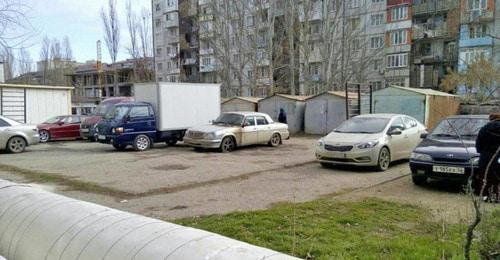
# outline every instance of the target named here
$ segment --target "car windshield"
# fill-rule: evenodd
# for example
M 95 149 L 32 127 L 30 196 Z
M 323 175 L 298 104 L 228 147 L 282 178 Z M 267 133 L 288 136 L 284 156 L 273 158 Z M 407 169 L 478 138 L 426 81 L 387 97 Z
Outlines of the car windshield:
M 129 107 L 127 106 L 114 106 L 109 112 L 104 115 L 104 119 L 113 120 L 122 120 L 127 113 L 128 113 Z
M 114 104 L 109 102 L 104 102 L 106 103 L 102 103 L 96 107 L 93 113 L 93 115 L 102 116 L 106 114 L 110 111 Z
M 57 116 L 55 117 L 50 118 L 43 123 L 52 124 L 59 122 L 62 118 L 63 117 Z
M 231 125 L 236 125 L 241 126 L 243 121 L 244 117 L 243 115 L 230 113 L 225 113 L 220 116 L 213 122 L 214 124 Z
M 334 130 L 334 132 L 341 133 L 364 133 L 368 134 L 379 133 L 383 131 L 386 127 L 390 119 L 386 118 L 380 118 L 364 117 L 362 118 L 353 118 L 342 123 L 339 127 Z
M 460 139 L 458 138 L 475 139 L 477 136 L 479 131 L 484 125 L 488 123 L 488 119 L 484 118 L 449 118 L 451 119 L 442 120 L 434 129 L 429 136 L 429 138 L 443 138 Z

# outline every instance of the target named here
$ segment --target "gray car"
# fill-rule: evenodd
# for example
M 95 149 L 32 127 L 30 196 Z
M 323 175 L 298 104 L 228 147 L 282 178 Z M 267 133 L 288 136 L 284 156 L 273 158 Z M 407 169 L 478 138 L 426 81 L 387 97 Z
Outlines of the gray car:
M 37 127 L 33 125 L 26 125 L 5 117 L 0 116 L 0 149 L 4 149 L 9 152 L 14 153 L 19 153 L 24 152 L 27 146 L 33 145 L 39 143 L 39 136 Z

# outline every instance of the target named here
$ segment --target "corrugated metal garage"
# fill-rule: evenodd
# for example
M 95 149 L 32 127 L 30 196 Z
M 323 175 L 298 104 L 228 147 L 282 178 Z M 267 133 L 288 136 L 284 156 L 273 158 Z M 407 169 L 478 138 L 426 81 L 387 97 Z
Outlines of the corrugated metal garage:
M 392 86 L 373 92 L 374 106 L 374 113 L 398 113 L 412 116 L 430 128 L 434 127 L 441 119 L 448 116 L 459 114 L 460 100 L 458 96 L 430 89 L 408 88 Z
M 263 98 L 253 97 L 234 97 L 230 99 L 222 102 L 221 109 L 222 112 L 227 112 L 246 111 L 252 111 L 257 112 L 258 110 L 258 102 Z
M 8 84 L 0 84 L 0 114 L 4 116 L 23 123 L 36 124 L 40 123 L 49 118 L 54 116 L 71 114 L 71 95 L 72 87 L 47 86 Z
M 305 100 L 310 96 L 298 96 L 279 94 L 275 94 L 275 95 L 265 98 L 259 101 L 258 106 L 258 111 L 260 112 L 269 114 L 273 120 L 278 121 L 278 117 L 281 108 L 286 112 L 287 123 L 291 134 L 301 132 L 304 130 L 304 122 L 305 104 Z
M 345 92 L 339 91 L 329 91 L 312 97 L 306 100 L 305 119 L 305 133 L 310 134 L 319 134 L 323 135 L 329 133 L 347 119 L 346 110 L 346 103 Z M 354 93 L 349 94 L 350 99 L 354 99 L 357 100 L 357 95 Z

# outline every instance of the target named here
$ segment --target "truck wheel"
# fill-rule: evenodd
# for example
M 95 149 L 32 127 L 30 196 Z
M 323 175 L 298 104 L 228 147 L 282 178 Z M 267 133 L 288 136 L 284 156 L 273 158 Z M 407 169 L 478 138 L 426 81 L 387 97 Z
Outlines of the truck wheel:
M 386 171 L 389 167 L 391 161 L 390 157 L 391 158 L 389 149 L 386 147 L 382 147 L 379 153 L 377 168 L 378 171 Z
M 121 151 L 125 150 L 127 146 L 122 144 L 113 144 L 113 146 L 116 150 Z
M 27 145 L 27 144 L 24 138 L 17 136 L 10 138 L 7 143 L 7 147 L 6 148 L 8 152 L 13 153 L 19 153 L 24 152 Z
M 177 144 L 178 140 L 177 138 L 173 138 L 168 140 L 166 141 L 168 142 L 166 142 L 168 146 L 175 146 Z
M 50 133 L 46 130 L 41 130 L 40 132 L 39 130 L 40 142 L 44 143 L 48 141 L 49 141 L 50 137 Z
M 149 137 L 145 135 L 139 135 L 135 138 L 133 146 L 136 151 L 144 151 L 148 150 L 151 146 L 151 141 Z
M 269 146 L 276 147 L 280 145 L 281 143 L 281 138 L 280 134 L 274 133 L 276 134 L 273 134 L 269 142 L 268 141 Z
M 221 143 L 220 150 L 223 154 L 224 153 L 230 152 L 234 150 L 236 146 L 235 140 L 231 137 L 225 137 L 222 141 Z

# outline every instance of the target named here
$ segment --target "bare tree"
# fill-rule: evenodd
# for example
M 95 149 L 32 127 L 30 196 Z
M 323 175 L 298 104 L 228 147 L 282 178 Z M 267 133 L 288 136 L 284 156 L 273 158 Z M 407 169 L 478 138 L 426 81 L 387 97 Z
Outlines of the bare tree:
M 3 62 L 4 72 L 4 78 L 6 81 L 11 79 L 14 77 L 15 73 L 15 56 L 12 50 L 12 48 L 6 47 L 2 47 L 0 51 L 2 51 L 0 53 L 1 61 Z
M 38 70 L 42 70 L 43 71 L 42 84 L 47 84 L 48 80 L 48 73 L 50 64 L 51 52 L 51 43 L 50 39 L 46 36 L 45 36 L 42 42 L 42 46 L 39 55 L 40 62 L 42 66 L 42 68 L 38 68 Z
M 70 61 L 73 59 L 73 54 L 70 40 L 68 36 L 66 35 L 63 40 L 62 45 L 62 58 L 67 61 L 69 62 Z
M 120 26 L 117 11 L 116 4 L 116 0 L 108 0 L 108 8 L 107 12 L 103 7 L 101 10 L 101 17 L 105 34 L 104 35 L 105 40 L 109 55 L 113 64 L 115 64 L 118 56 L 120 40 Z M 114 68 L 114 82 L 115 90 L 118 81 L 118 77 L 116 68 Z
M 148 24 L 150 13 L 144 9 L 141 10 L 142 21 L 132 7 L 131 1 L 129 0 L 126 5 L 126 13 L 127 27 L 130 41 L 127 50 L 134 62 L 134 81 L 139 82 L 151 81 L 151 73 L 149 73 L 150 67 L 150 58 L 152 54 L 150 44 L 151 42 L 149 30 L 149 22 Z
M 6 48 L 12 48 L 22 46 L 34 35 L 35 31 L 28 18 L 27 15 L 29 8 L 22 0 L 0 0 L 0 46 Z
M 32 67 L 33 61 L 29 52 L 24 48 L 20 48 L 18 51 L 18 72 L 21 76 L 22 75 L 26 74 L 32 71 Z

